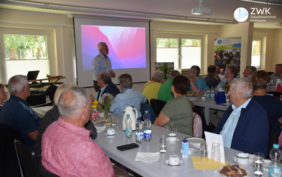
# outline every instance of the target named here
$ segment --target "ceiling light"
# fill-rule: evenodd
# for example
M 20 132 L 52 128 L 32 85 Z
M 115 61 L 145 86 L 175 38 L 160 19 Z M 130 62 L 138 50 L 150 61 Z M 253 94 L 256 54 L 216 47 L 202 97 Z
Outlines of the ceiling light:
M 199 6 L 197 8 L 193 8 L 191 11 L 192 14 L 195 15 L 210 14 L 211 14 L 212 10 L 211 8 L 207 8 L 203 7 L 203 1 L 201 0 L 199 0 Z

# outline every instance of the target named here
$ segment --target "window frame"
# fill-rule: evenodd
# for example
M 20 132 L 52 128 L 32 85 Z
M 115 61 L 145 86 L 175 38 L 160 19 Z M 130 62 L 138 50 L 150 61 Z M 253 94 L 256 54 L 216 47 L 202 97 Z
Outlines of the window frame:
M 157 49 L 156 40 L 159 38 L 165 38 L 178 39 L 178 70 L 186 70 L 187 68 L 186 69 L 182 69 L 181 64 L 181 55 L 182 39 L 193 39 L 200 40 L 201 42 L 201 58 L 200 63 L 201 63 L 199 67 L 201 68 L 201 73 L 204 73 L 203 67 L 204 61 L 204 46 L 203 48 L 204 40 L 205 39 L 203 35 L 199 35 L 183 34 L 179 34 L 161 33 L 157 33 L 155 37 L 155 44 L 154 48 L 155 52 L 155 60 L 157 63 Z
M 259 60 L 260 66 L 255 68 L 259 69 L 263 68 L 262 67 L 263 62 L 262 64 L 263 53 L 262 49 L 263 43 L 263 39 L 258 37 L 254 37 L 256 38 L 253 38 L 252 43 L 252 47 L 251 52 L 252 50 L 251 59 L 251 63 L 252 63 L 253 49 L 253 42 L 256 41 L 260 41 L 259 51 L 260 49 L 259 53 L 260 51 L 260 60 L 259 58 L 260 62 Z
M 46 36 L 46 40 L 47 46 L 46 44 L 48 58 L 46 59 L 28 59 L 18 60 L 19 61 L 31 61 L 40 60 L 40 61 L 44 60 L 48 60 L 49 64 L 49 72 L 51 75 L 53 70 L 52 67 L 54 66 L 56 59 L 55 60 L 54 50 L 51 46 L 51 43 L 55 43 L 51 37 L 51 32 L 50 30 L 30 29 L 12 28 L 0 27 L 0 83 L 8 83 L 8 79 L 6 79 L 6 75 L 7 71 L 6 66 L 6 61 L 12 61 L 17 62 L 17 60 L 11 60 L 6 60 L 5 46 L 4 39 L 4 35 L 20 35 L 39 36 Z

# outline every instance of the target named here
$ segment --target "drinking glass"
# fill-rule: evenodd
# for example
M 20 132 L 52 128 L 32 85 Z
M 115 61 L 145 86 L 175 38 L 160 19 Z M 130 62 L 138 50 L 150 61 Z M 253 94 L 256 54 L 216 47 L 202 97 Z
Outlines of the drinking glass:
M 166 145 L 166 139 L 165 135 L 162 135 L 160 138 L 160 153 L 166 153 L 167 152 Z
M 208 156 L 207 145 L 203 143 L 202 142 L 200 150 L 201 152 L 201 157 L 207 157 Z
M 111 116 L 111 125 L 115 130 L 116 132 L 116 119 L 112 114 Z
M 256 152 L 258 153 L 254 153 L 253 160 L 253 165 L 254 175 L 257 176 L 263 176 L 263 168 L 264 158 L 264 154 L 262 153 Z
M 220 154 L 221 156 L 220 152 L 220 148 L 219 150 L 220 146 L 220 143 L 212 143 L 212 159 L 214 159 L 216 161 L 220 161 Z

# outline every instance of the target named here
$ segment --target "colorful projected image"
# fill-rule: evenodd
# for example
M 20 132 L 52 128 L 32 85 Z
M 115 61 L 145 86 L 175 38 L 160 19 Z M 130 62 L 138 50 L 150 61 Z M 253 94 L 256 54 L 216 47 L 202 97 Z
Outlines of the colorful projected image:
M 108 45 L 109 51 L 108 57 L 111 59 L 113 69 L 139 68 L 146 68 L 146 35 L 145 28 L 139 27 L 126 27 L 104 26 L 81 25 L 81 32 L 82 54 L 83 70 L 92 70 L 92 61 L 95 56 L 99 54 L 97 47 L 99 42 L 104 42 Z

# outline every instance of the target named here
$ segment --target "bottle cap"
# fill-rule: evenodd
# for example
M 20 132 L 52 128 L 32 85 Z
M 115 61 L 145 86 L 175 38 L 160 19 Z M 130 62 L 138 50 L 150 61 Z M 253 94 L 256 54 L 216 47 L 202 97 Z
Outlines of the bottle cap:
M 277 144 L 273 144 L 273 148 L 278 149 L 279 149 L 279 145 Z
M 130 117 L 130 114 L 127 114 L 127 117 Z
M 148 113 L 147 109 L 145 112 L 146 113 Z

